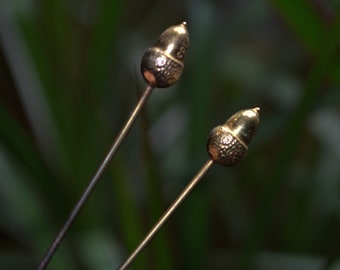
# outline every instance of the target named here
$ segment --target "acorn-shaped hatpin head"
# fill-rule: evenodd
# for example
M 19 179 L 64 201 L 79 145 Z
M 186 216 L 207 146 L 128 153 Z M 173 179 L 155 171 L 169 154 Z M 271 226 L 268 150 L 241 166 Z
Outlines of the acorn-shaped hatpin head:
M 212 129 L 208 137 L 207 144 L 207 150 L 212 160 L 217 163 L 224 166 L 232 166 L 243 160 L 247 153 L 249 144 L 252 138 L 256 133 L 259 123 L 259 108 L 257 107 L 252 109 L 242 110 L 233 115 L 223 124 Z
M 184 66 L 183 61 L 189 45 L 189 35 L 186 26 L 186 21 L 182 23 L 168 28 L 160 35 L 154 46 L 148 49 L 143 56 L 141 63 L 141 71 L 146 82 L 153 87 L 164 88 L 171 86 L 178 80 L 183 72 Z

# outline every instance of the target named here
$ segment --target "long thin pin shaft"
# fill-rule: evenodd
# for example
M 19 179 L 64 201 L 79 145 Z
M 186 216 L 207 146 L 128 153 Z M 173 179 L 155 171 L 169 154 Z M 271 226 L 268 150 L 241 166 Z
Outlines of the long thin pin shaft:
M 49 262 L 56 251 L 67 232 L 70 227 L 73 223 L 89 196 L 91 192 L 94 188 L 110 161 L 116 153 L 125 137 L 126 137 L 132 125 L 136 119 L 146 101 L 152 92 L 155 87 L 148 85 L 123 127 L 115 139 L 109 151 L 104 159 L 98 168 L 95 174 L 91 180 L 75 206 L 71 212 L 68 218 L 62 227 L 54 240 L 51 244 L 45 255 L 39 265 L 37 270 L 42 270 L 46 268 Z
M 177 208 L 183 201 L 191 191 L 194 187 L 211 167 L 215 162 L 211 159 L 206 162 L 185 188 L 182 192 L 175 200 L 172 204 L 161 217 L 150 231 L 142 241 L 126 260 L 117 270 L 124 270 L 128 268 L 137 256 L 149 242 L 152 238 Z

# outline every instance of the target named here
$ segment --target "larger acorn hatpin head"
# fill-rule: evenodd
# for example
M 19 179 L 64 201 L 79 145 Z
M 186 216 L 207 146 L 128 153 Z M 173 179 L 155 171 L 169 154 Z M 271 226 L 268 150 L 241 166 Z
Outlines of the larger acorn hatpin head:
M 259 123 L 259 108 L 257 107 L 252 109 L 242 110 L 234 114 L 227 120 L 225 124 L 216 127 L 212 129 L 208 137 L 207 144 L 207 149 L 211 158 L 214 162 L 224 166 L 232 166 L 243 160 L 247 153 L 249 144 L 252 138 L 256 133 Z
M 179 79 L 183 72 L 184 66 L 183 60 L 184 60 L 189 44 L 189 35 L 186 26 L 186 22 L 167 28 L 160 36 L 154 45 L 154 46 L 148 49 L 143 56 L 141 63 L 141 71 L 146 82 L 153 87 L 164 88 L 171 86 Z

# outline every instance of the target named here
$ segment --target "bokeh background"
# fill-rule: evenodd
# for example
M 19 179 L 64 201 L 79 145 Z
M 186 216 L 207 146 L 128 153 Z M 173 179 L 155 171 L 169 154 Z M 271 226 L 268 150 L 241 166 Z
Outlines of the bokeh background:
M 48 269 L 115 269 L 137 245 L 143 236 L 208 158 L 205 145 L 208 132 L 238 110 L 257 106 L 261 107 L 261 125 L 244 161 L 233 168 L 213 167 L 134 263 L 132 269 L 200 269 L 313 270 L 340 269 L 340 12 L 338 0 L 214 0 L 148 0 L 73 0 L 1 0 L 0 5 L 0 258 L 0 269 L 34 269 L 107 152 L 110 145 L 145 87 L 139 68 L 141 56 L 166 27 L 187 21 L 191 42 L 182 79 L 172 88 L 155 90 L 124 143 L 50 263 Z

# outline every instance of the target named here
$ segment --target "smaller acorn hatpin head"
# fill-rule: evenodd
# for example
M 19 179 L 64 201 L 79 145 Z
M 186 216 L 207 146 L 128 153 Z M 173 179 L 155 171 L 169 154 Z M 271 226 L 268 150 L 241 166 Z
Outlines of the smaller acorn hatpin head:
M 259 108 L 257 107 L 252 109 L 242 110 L 233 115 L 223 124 L 212 129 L 208 137 L 207 144 L 207 150 L 212 160 L 217 163 L 224 166 L 232 166 L 243 160 L 247 153 L 249 144 L 252 138 L 256 133 L 259 123 Z
M 153 47 L 149 48 L 144 54 L 141 63 L 141 72 L 146 82 L 151 86 L 159 88 L 165 88 L 174 84 L 180 77 L 183 72 L 184 66 L 183 60 L 184 60 L 189 44 L 189 36 L 185 21 L 184 23 L 167 28 L 160 36 Z

